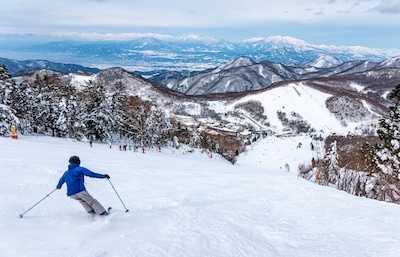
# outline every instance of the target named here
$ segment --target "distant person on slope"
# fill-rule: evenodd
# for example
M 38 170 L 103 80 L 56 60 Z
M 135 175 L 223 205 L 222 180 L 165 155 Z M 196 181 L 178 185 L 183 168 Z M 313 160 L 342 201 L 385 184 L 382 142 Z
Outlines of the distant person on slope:
M 87 212 L 91 214 L 107 215 L 109 214 L 102 205 L 87 192 L 84 183 L 84 176 L 87 176 L 95 178 L 105 178 L 109 180 L 110 176 L 106 174 L 101 174 L 93 172 L 85 168 L 80 166 L 80 160 L 78 156 L 72 156 L 69 160 L 68 170 L 66 171 L 60 179 L 58 184 L 56 188 L 60 190 L 62 186 L 65 182 L 67 186 L 67 195 L 73 199 L 78 200 Z

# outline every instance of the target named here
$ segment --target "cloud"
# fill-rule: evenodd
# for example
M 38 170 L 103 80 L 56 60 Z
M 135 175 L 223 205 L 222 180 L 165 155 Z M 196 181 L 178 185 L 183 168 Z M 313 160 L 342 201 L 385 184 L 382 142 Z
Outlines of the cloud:
M 371 11 L 380 13 L 385 14 L 400 14 L 400 2 L 397 0 L 383 0 L 373 8 L 372 7 Z
M 154 28 L 205 29 L 222 29 L 263 27 L 267 28 L 279 24 L 328 24 L 363 25 L 367 23 L 393 24 L 391 14 L 400 12 L 400 3 L 396 0 L 290 0 L 269 1 L 261 0 L 192 0 L 188 1 L 174 0 L 80 0 L 59 1 L 49 0 L 34 1 L 28 0 L 14 0 L 8 2 L 6 8 L 0 8 L 0 33 L 11 32 L 21 33 L 25 32 L 30 33 L 72 32 L 76 31 L 81 32 L 117 33 L 137 31 L 138 28 Z M 371 9 L 373 9 L 377 19 L 371 19 Z

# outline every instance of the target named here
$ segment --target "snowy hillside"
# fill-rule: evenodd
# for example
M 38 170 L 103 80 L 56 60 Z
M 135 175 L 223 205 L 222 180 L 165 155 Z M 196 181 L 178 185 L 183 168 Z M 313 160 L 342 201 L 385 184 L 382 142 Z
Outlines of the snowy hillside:
M 317 59 L 307 64 L 306 65 L 310 67 L 319 68 L 328 68 L 340 65 L 342 62 L 338 59 L 331 56 L 327 56 L 323 55 Z
M 211 100 L 207 102 L 208 108 L 216 112 L 225 123 L 234 123 L 239 126 L 244 127 L 250 126 L 253 130 L 260 131 L 268 131 L 274 133 L 279 134 L 288 129 L 278 117 L 277 113 L 286 113 L 289 119 L 295 119 L 294 115 L 309 125 L 318 134 L 328 135 L 334 133 L 344 135 L 351 133 L 360 133 L 359 129 L 365 125 L 376 124 L 380 115 L 375 108 L 365 101 L 359 101 L 360 106 L 356 111 L 350 106 L 344 104 L 340 105 L 341 111 L 353 113 L 353 115 L 361 114 L 359 118 L 351 119 L 350 114 L 345 122 L 341 120 L 330 111 L 327 106 L 326 101 L 331 98 L 334 94 L 325 93 L 303 83 L 288 83 L 281 86 L 272 88 L 268 90 L 224 101 L 220 100 Z M 250 102 L 258 102 L 263 109 L 262 115 L 265 115 L 266 119 L 252 119 L 256 114 L 256 110 L 250 110 L 246 112 L 239 111 L 238 105 L 249 103 Z M 192 115 L 200 115 L 202 110 L 200 106 L 196 108 L 186 102 L 186 111 Z M 239 114 L 240 120 L 235 116 Z M 181 102 L 175 102 L 175 104 L 181 104 Z
M 59 257 L 106 257 L 211 256 L 215 257 L 238 256 L 249 257 L 258 256 L 307 257 L 311 256 L 352 257 L 384 256 L 393 257 L 400 255 L 400 238 L 397 233 L 400 229 L 400 209 L 398 205 L 355 197 L 329 187 L 322 187 L 298 178 L 296 168 L 299 163 L 308 163 L 312 155 L 309 148 L 310 138 L 300 137 L 281 139 L 270 137 L 255 145 L 253 150 L 241 157 L 236 165 L 232 165 L 215 154 L 211 160 L 207 154 L 197 152 L 190 154 L 180 150 L 164 149 L 160 152 L 147 149 L 145 154 L 131 151 L 119 151 L 115 144 L 111 150 L 108 145 L 96 144 L 90 149 L 89 144 L 45 137 L 21 137 L 17 140 L 0 138 L 1 182 L 0 193 L 0 256 Z M 67 160 L 72 155 L 80 155 L 83 166 L 97 172 L 110 174 L 112 182 L 130 212 L 126 213 L 121 203 L 109 183 L 104 179 L 86 178 L 87 190 L 106 206 L 113 206 L 111 216 L 93 218 L 86 214 L 78 202 L 67 197 L 65 187 L 56 191 L 22 217 L 17 217 L 54 189 L 59 178 L 67 167 Z M 300 141 L 304 147 L 296 148 Z
M 245 97 L 234 103 L 244 102 L 254 100 L 261 102 L 265 110 L 265 114 L 272 125 L 271 129 L 279 133 L 284 129 L 282 122 L 278 119 L 277 112 L 279 111 L 287 113 L 297 113 L 314 128 L 318 131 L 327 134 L 334 133 L 345 134 L 350 131 L 354 131 L 356 126 L 360 124 L 359 122 L 354 123 L 344 127 L 340 122 L 326 107 L 326 100 L 333 95 L 327 94 L 304 85 L 301 83 L 291 83 L 285 86 L 274 88 L 269 91 L 265 91 L 261 93 Z
M 248 57 L 241 57 L 213 69 L 208 69 L 196 72 L 189 72 L 185 71 L 179 72 L 164 72 L 149 78 L 175 91 L 183 93 L 187 95 L 205 95 L 253 91 L 267 88 L 277 83 L 284 81 L 288 82 L 292 81 L 327 78 L 335 79 L 335 77 L 341 77 L 345 75 L 352 75 L 357 76 L 357 73 L 372 72 L 378 72 L 381 68 L 386 68 L 387 72 L 391 72 L 388 70 L 399 70 L 400 64 L 400 58 L 391 58 L 382 62 L 373 62 L 362 60 L 354 60 L 343 63 L 340 59 L 331 56 L 321 55 L 316 59 L 309 63 L 298 65 L 287 65 L 266 61 L 256 62 Z
M 269 131 L 279 134 L 288 129 L 288 127 L 283 125 L 277 114 L 279 112 L 286 113 L 289 117 L 295 114 L 308 124 L 319 134 L 328 135 L 332 133 L 343 135 L 350 133 L 359 133 L 358 129 L 364 125 L 375 124 L 381 115 L 371 103 L 364 100 L 355 98 L 360 104 L 355 112 L 351 106 L 341 105 L 341 112 L 357 114 L 358 113 L 362 114 L 359 119 L 352 119 L 348 117 L 344 120 L 340 120 L 327 107 L 326 100 L 338 94 L 335 90 L 342 93 L 338 85 L 333 84 L 334 89 L 329 93 L 326 89 L 322 90 L 310 86 L 309 82 L 287 83 L 263 91 L 246 94 L 246 96 L 238 96 L 233 99 L 229 98 L 226 100 L 222 98 L 199 101 L 195 98 L 185 97 L 180 97 L 176 98 L 170 95 L 158 91 L 147 82 L 118 68 L 103 71 L 99 74 L 103 79 L 108 78 L 108 85 L 116 84 L 116 81 L 123 81 L 128 87 L 128 92 L 133 95 L 137 95 L 143 99 L 149 99 L 158 105 L 169 115 L 177 114 L 177 110 L 183 111 L 188 115 L 201 117 L 206 108 L 218 114 L 225 123 L 231 123 L 243 128 L 249 127 L 258 131 Z M 250 118 L 255 116 L 256 111 L 253 109 L 245 113 L 238 111 L 237 105 L 248 103 L 253 101 L 258 102 L 263 109 L 262 114 L 266 116 L 265 120 Z M 347 89 L 356 92 L 363 91 L 364 86 L 353 81 Z M 82 83 L 90 77 L 73 76 L 73 80 Z M 382 95 L 387 95 L 387 91 L 379 92 Z M 368 90 L 369 94 L 372 95 L 372 90 Z M 268 123 L 269 125 L 262 124 L 260 123 Z M 118 77 L 115 81 L 114 77 Z
M 122 138 L 140 145 L 150 146 L 187 144 L 193 147 L 216 151 L 234 164 L 238 154 L 246 150 L 247 146 L 267 135 L 275 135 L 283 133 L 312 135 L 318 137 L 335 133 L 339 135 L 374 135 L 377 121 L 386 112 L 387 94 L 392 88 L 388 84 L 385 88 L 379 84 L 379 90 L 366 86 L 362 79 L 352 80 L 312 80 L 283 83 L 275 85 L 263 90 L 239 94 L 224 95 L 200 98 L 186 96 L 170 90 L 142 77 L 130 73 L 120 68 L 114 68 L 102 71 L 94 76 L 52 75 L 52 86 L 41 90 L 37 90 L 41 81 L 36 77 L 46 74 L 41 71 L 34 76 L 23 79 L 24 83 L 18 83 L 11 89 L 12 83 L 6 84 L 4 89 L 17 91 L 22 95 L 6 95 L 5 103 L 20 102 L 21 97 L 27 99 L 27 103 L 20 106 L 12 106 L 4 105 L 4 112 L 7 118 L 1 125 L 4 137 L 10 135 L 10 125 L 21 124 L 17 129 L 25 135 L 31 135 L 39 129 L 40 135 L 50 135 L 85 140 L 89 138 L 97 142 L 116 142 Z M 65 102 L 71 85 L 82 93 L 68 102 L 74 109 L 66 108 Z M 37 111 L 37 115 L 28 114 L 17 117 L 11 113 L 24 114 L 26 107 Z M 46 89 L 46 104 L 37 105 L 36 99 L 44 95 Z M 27 90 L 22 86 L 28 84 L 32 90 Z M 94 96 L 104 100 L 93 102 Z M 87 80 L 91 81 L 85 85 L 80 85 Z M 68 124 L 74 120 L 82 121 Z M 375 78 L 368 78 L 370 83 Z M 57 95 L 53 92 L 57 87 Z

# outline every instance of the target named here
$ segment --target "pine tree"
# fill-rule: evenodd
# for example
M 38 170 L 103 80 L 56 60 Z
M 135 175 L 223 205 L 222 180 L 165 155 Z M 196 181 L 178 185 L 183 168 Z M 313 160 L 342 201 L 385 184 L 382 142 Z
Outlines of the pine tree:
M 339 166 L 338 159 L 337 145 L 337 141 L 336 140 L 332 142 L 330 146 L 331 147 L 329 152 L 328 153 L 326 158 L 329 165 L 329 167 L 328 165 L 329 170 L 333 171 L 338 170 Z
M 31 122 L 34 122 L 35 117 L 32 113 L 32 102 L 35 97 L 35 95 L 29 85 L 25 83 L 21 83 L 19 84 L 9 84 L 6 88 L 7 93 L 5 98 L 4 103 L 9 106 L 15 116 L 19 118 L 20 123 L 19 124 L 19 130 L 23 133 L 31 131 L 31 125 L 30 127 Z
M 389 111 L 388 115 L 380 119 L 379 123 L 380 127 L 377 131 L 378 136 L 382 140 L 382 144 L 376 145 L 376 159 L 375 161 L 378 167 L 383 173 L 393 177 L 394 178 L 399 179 L 400 159 L 400 93 L 400 84 L 398 84 L 387 97 L 393 102 L 393 105 L 389 107 Z
M 326 160 L 329 177 L 328 182 L 334 184 L 335 184 L 339 181 L 340 175 L 339 176 L 340 169 L 338 159 L 337 145 L 337 141 L 336 140 L 331 143 L 330 148 L 330 149 L 326 155 L 325 160 Z
M 166 116 L 165 112 L 155 106 L 152 106 L 149 113 L 146 121 L 145 122 L 145 136 L 146 140 L 150 145 L 154 145 L 159 143 L 164 144 L 166 140 L 167 135 L 168 136 L 171 129 L 171 125 L 169 121 Z
M 57 135 L 57 121 L 59 117 L 59 92 L 61 83 L 57 75 L 53 74 L 45 74 L 43 75 L 37 74 L 34 82 L 32 86 L 36 94 L 34 110 L 35 114 L 34 116 L 36 123 L 38 129 L 46 133 L 50 133 L 53 137 Z
M 12 77 L 11 73 L 9 72 L 7 68 L 4 64 L 0 64 L 0 82 L 3 82 L 3 84 Z
M 10 91 L 6 88 L 11 85 L 15 85 L 15 81 L 14 80 L 10 80 L 12 76 L 11 75 L 4 64 L 1 64 L 0 67 L 0 104 L 6 104 L 7 95 L 9 92 Z
M 71 84 L 70 78 L 68 81 L 63 82 L 60 86 L 60 91 L 59 108 L 59 112 L 57 121 L 56 125 L 57 125 L 58 136 L 62 137 L 67 136 L 70 138 L 80 138 L 79 132 L 83 130 L 83 125 L 79 118 L 79 115 L 81 112 L 82 101 L 79 99 L 76 88 Z
M 373 153 L 371 167 L 373 178 L 373 190 L 371 190 L 371 197 L 376 199 L 397 202 L 400 200 L 400 186 L 399 188 L 400 180 L 399 176 L 400 160 L 400 132 L 399 128 L 400 122 L 400 83 L 392 91 L 387 97 L 392 101 L 393 105 L 389 107 L 389 111 L 387 115 L 381 118 L 379 124 L 381 128 L 376 131 L 382 143 L 376 144 L 373 149 Z
M 0 105 L 0 136 L 7 136 L 11 135 L 11 126 L 18 126 L 19 124 L 19 119 L 14 115 L 12 111 L 8 106 L 1 104 Z
M 17 116 L 18 110 L 14 107 L 20 102 L 13 100 L 13 92 L 19 92 L 16 84 L 8 70 L 4 64 L 1 64 L 0 67 L 0 136 L 7 136 L 11 134 L 11 126 L 17 126 L 18 130 L 20 127 L 20 120 Z
M 86 86 L 82 93 L 83 93 L 83 97 L 84 103 L 82 111 L 83 115 L 81 119 L 82 119 L 86 129 L 84 133 L 85 137 L 89 139 L 95 140 L 106 141 L 111 141 L 113 137 L 116 121 L 113 113 L 112 102 L 112 98 L 106 91 L 104 83 L 100 81 L 95 82 L 93 81 L 89 81 Z
M 111 110 L 113 115 L 114 121 L 112 128 L 112 131 L 120 136 L 124 134 L 124 119 L 125 115 L 124 113 L 124 109 L 126 109 L 126 105 L 128 104 L 128 98 L 127 89 L 125 84 L 121 82 L 117 82 L 115 86 L 115 88 L 111 94 Z

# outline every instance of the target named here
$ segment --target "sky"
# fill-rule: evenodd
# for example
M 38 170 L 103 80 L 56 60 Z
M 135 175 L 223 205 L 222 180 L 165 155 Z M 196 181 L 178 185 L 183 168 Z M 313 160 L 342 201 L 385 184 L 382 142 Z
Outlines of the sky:
M 139 33 L 147 33 L 164 34 L 176 36 L 195 34 L 201 36 L 210 36 L 231 41 L 239 41 L 255 37 L 265 37 L 277 35 L 289 36 L 301 39 L 313 44 L 340 45 L 353 45 L 377 48 L 399 48 L 400 42 L 400 1 L 396 0 L 282 0 L 276 1 L 254 0 L 193 0 L 189 1 L 173 0 L 71 0 L 67 1 L 57 0 L 43 0 L 39 1 L 21 0 L 0 0 L 0 35 L 21 34 L 31 33 L 50 38 L 58 37 L 83 38 L 93 33 L 97 33 L 109 38 L 126 39 Z

